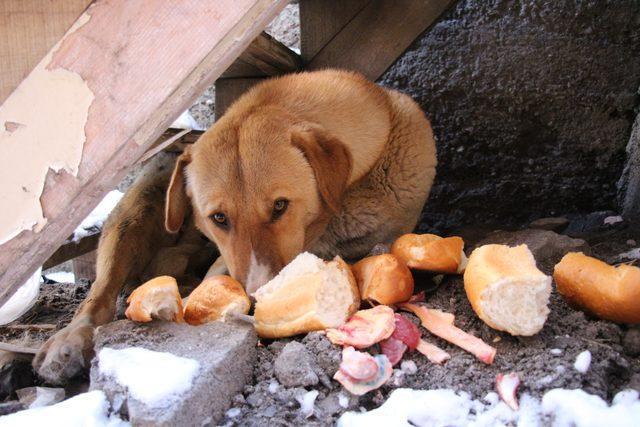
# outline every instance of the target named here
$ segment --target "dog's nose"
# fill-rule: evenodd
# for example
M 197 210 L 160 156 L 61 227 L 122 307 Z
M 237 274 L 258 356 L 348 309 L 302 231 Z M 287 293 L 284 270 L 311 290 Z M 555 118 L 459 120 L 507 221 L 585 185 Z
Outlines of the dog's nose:
M 257 259 L 254 252 L 252 251 L 246 278 L 245 287 L 247 294 L 251 295 L 257 291 L 262 286 L 268 282 L 273 276 L 272 269 L 268 264 L 262 263 Z

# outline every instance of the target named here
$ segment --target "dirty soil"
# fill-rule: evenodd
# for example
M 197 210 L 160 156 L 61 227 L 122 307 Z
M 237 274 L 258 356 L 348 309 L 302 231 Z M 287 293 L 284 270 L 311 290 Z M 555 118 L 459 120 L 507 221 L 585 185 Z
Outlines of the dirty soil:
M 497 373 L 518 372 L 522 381 L 520 392 L 539 397 L 551 388 L 580 388 L 609 400 L 619 391 L 626 388 L 640 389 L 640 330 L 593 318 L 573 309 L 554 291 L 550 303 L 551 312 L 543 330 L 535 336 L 527 338 L 515 337 L 490 329 L 475 315 L 465 295 L 461 276 L 447 276 L 437 286 L 429 275 L 416 275 L 416 291 L 427 290 L 427 305 L 456 314 L 457 327 L 480 337 L 498 349 L 494 365 L 485 365 L 466 352 L 422 330 L 422 337 L 451 353 L 452 359 L 442 366 L 433 364 L 417 352 L 405 353 L 402 365 L 398 364 L 391 379 L 381 388 L 362 397 L 352 396 L 335 381 L 330 380 L 340 363 L 340 350 L 318 332 L 289 339 L 260 342 L 252 382 L 234 397 L 232 407 L 220 424 L 244 426 L 281 425 L 331 425 L 347 410 L 368 410 L 380 406 L 395 388 L 406 387 L 421 389 L 452 388 L 480 399 L 493 389 Z M 545 273 L 550 274 L 554 265 L 566 251 L 581 250 L 611 263 L 618 262 L 617 255 L 639 245 L 640 233 L 633 231 L 623 223 L 605 227 L 592 225 L 601 224 L 603 213 L 584 217 L 574 218 L 564 230 L 579 240 L 545 231 L 496 232 L 475 228 L 457 231 L 465 238 L 467 255 L 478 244 L 496 242 L 513 244 L 526 241 L 534 250 L 539 266 Z M 43 284 L 37 304 L 23 317 L 7 327 L 0 328 L 0 340 L 33 347 L 51 335 L 54 330 L 16 329 L 15 324 L 54 324 L 58 330 L 69 321 L 88 289 L 87 283 L 71 284 Z M 308 417 L 300 411 L 300 399 L 311 390 L 318 391 L 313 414 Z M 576 356 L 586 349 L 592 353 L 591 367 L 584 375 L 573 368 Z M 406 317 L 419 325 L 418 318 L 405 312 Z M 287 345 L 294 340 L 302 345 Z

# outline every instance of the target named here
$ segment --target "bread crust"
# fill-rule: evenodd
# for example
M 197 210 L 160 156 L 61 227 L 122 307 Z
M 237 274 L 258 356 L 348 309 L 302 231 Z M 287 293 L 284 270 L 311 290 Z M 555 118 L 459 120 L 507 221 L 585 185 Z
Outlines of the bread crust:
M 187 300 L 184 311 L 184 318 L 186 322 L 192 325 L 198 325 L 222 319 L 229 313 L 242 314 L 247 314 L 251 308 L 251 303 L 242 286 L 239 282 L 229 276 L 223 275 L 217 275 L 205 278 L 203 282 L 191 292 Z
M 383 254 L 364 258 L 352 266 L 352 270 L 358 285 L 361 299 L 370 301 L 385 305 L 389 305 L 407 301 L 413 293 L 414 287 L 414 280 L 411 272 L 404 262 L 400 260 L 393 254 Z
M 640 268 L 624 264 L 615 267 L 595 258 L 585 255 L 581 252 L 570 252 L 555 266 L 553 276 L 559 293 L 571 304 L 600 318 L 620 323 L 640 323 Z
M 411 233 L 400 236 L 394 243 L 391 248 L 391 253 L 406 263 L 408 267 L 416 269 L 432 271 L 432 272 L 452 274 L 458 272 L 462 259 L 464 244 L 463 239 L 456 236 L 444 238 L 431 234 L 416 234 Z
M 265 296 L 261 298 L 258 294 L 254 313 L 256 333 L 263 338 L 282 338 L 312 331 L 321 330 L 339 325 L 325 324 L 317 312 L 316 296 L 323 283 L 322 277 L 324 269 L 316 273 L 299 276 L 289 281 L 274 295 Z M 357 284 L 351 269 L 339 256 L 328 264 L 334 263 L 340 271 L 345 273 L 348 280 L 351 302 L 344 316 L 345 320 L 359 309 L 360 298 Z
M 160 276 L 146 282 L 134 290 L 127 299 L 128 306 L 124 314 L 128 319 L 139 322 L 149 322 L 154 318 L 170 321 L 183 322 L 183 313 L 182 300 L 180 296 L 176 280 L 170 276 Z

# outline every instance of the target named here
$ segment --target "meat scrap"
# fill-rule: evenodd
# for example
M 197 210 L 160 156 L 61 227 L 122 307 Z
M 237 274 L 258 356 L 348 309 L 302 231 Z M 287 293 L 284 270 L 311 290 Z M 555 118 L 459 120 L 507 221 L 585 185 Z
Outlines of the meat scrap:
M 406 349 L 413 350 L 417 347 L 420 340 L 420 332 L 417 327 L 403 316 L 396 313 L 394 317 L 395 319 L 395 328 L 393 334 L 388 338 L 380 342 L 380 346 L 382 353 L 386 355 L 393 367 L 402 359 Z
M 345 346 L 352 346 L 359 349 L 367 348 L 391 336 L 395 328 L 395 322 L 394 311 L 389 307 L 382 304 L 371 309 L 361 310 L 357 312 L 344 324 L 337 328 L 330 328 L 326 330 L 326 336 L 333 344 Z
M 450 359 L 451 357 L 449 353 L 438 347 L 421 339 L 417 347 L 417 350 L 428 358 L 432 363 L 441 364 Z
M 391 376 L 393 370 L 391 364 L 385 355 L 372 356 L 367 353 L 357 351 L 352 347 L 344 347 L 342 355 L 342 360 L 339 368 L 333 378 L 342 384 L 345 389 L 355 395 L 363 395 L 370 391 L 378 388 L 384 384 Z
M 492 364 L 494 358 L 496 353 L 496 349 L 483 342 L 482 340 L 459 329 L 452 324 L 452 315 L 438 310 L 432 310 L 422 305 L 407 303 L 398 305 L 403 309 L 411 312 L 418 316 L 426 329 L 433 334 L 454 344 L 475 355 L 478 359 L 487 364 Z
M 500 397 L 512 410 L 517 411 L 519 407 L 518 398 L 517 400 L 516 392 L 520 382 L 519 376 L 513 372 L 506 375 L 499 373 L 496 378 L 496 388 Z

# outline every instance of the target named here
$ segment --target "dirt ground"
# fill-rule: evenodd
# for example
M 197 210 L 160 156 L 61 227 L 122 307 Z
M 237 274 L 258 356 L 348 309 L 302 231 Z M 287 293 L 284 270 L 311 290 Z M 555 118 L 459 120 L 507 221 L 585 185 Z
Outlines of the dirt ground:
M 418 352 L 406 353 L 403 361 L 415 362 L 415 373 L 411 363 L 397 366 L 391 379 L 381 388 L 361 397 L 351 396 L 335 381 L 329 380 L 337 369 L 340 359 L 340 349 L 329 342 L 322 334 L 312 333 L 304 337 L 260 343 L 252 384 L 233 399 L 233 406 L 221 424 L 247 426 L 276 425 L 332 425 L 345 410 L 372 409 L 381 405 L 395 388 L 406 387 L 420 389 L 451 388 L 469 393 L 473 398 L 481 398 L 493 390 L 496 374 L 516 371 L 522 379 L 520 391 L 538 397 L 551 388 L 580 388 L 609 400 L 616 392 L 629 387 L 640 390 L 640 331 L 589 317 L 570 307 L 554 291 L 550 305 L 551 313 L 543 330 L 532 338 L 517 338 L 491 329 L 478 319 L 467 300 L 461 276 L 447 276 L 437 287 L 427 275 L 416 275 L 416 290 L 428 290 L 428 305 L 456 314 L 456 326 L 483 339 L 498 349 L 494 365 L 485 365 L 466 352 L 422 330 L 424 338 L 443 348 L 453 357 L 443 366 L 432 364 Z M 617 255 L 638 245 L 640 233 L 632 231 L 623 223 L 612 226 L 599 226 L 605 214 L 594 214 L 574 219 L 567 228 L 569 233 L 584 240 L 577 240 L 546 231 L 494 232 L 477 228 L 458 231 L 465 238 L 467 254 L 477 244 L 496 242 L 513 244 L 527 242 L 536 256 L 539 266 L 545 273 L 550 274 L 555 263 L 568 250 L 582 250 L 612 263 L 617 261 Z M 14 324 L 55 324 L 57 330 L 67 323 L 88 289 L 88 283 L 71 284 L 43 284 L 41 294 L 36 305 Z M 0 328 L 0 339 L 34 348 L 51 334 L 53 330 L 23 330 L 9 326 Z M 310 390 L 318 390 L 314 414 L 308 418 L 301 414 L 299 399 Z M 585 375 L 572 368 L 576 356 L 586 349 L 592 353 L 591 367 Z M 277 361 L 286 345 L 295 340 L 305 347 L 299 346 Z M 71 388 L 81 391 L 87 379 L 81 379 Z M 406 313 L 407 317 L 418 324 L 418 318 Z

